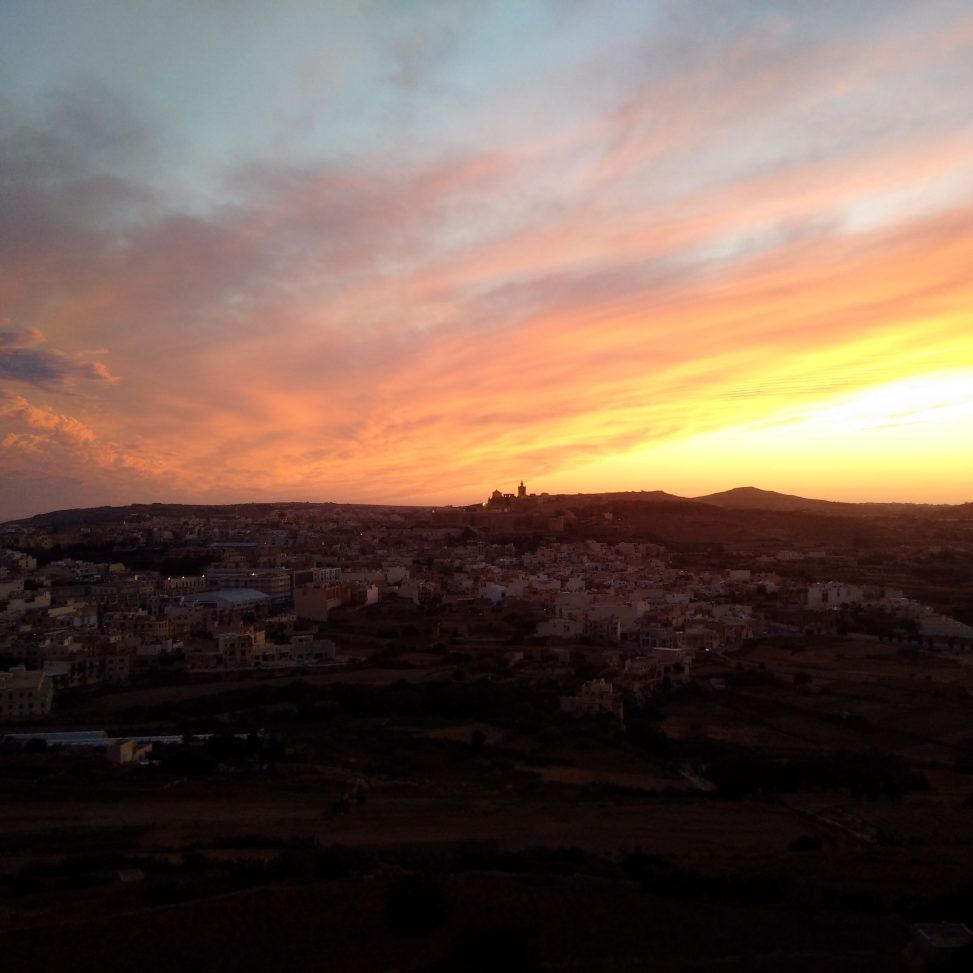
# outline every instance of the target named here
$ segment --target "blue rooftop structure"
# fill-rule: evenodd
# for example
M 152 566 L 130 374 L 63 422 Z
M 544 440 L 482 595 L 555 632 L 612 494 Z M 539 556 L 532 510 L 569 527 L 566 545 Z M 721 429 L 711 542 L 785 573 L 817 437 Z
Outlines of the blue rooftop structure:
M 246 588 L 227 588 L 198 593 L 184 598 L 184 604 L 212 605 L 220 610 L 229 610 L 235 608 L 244 609 L 270 603 L 271 599 L 268 595 L 258 590 Z

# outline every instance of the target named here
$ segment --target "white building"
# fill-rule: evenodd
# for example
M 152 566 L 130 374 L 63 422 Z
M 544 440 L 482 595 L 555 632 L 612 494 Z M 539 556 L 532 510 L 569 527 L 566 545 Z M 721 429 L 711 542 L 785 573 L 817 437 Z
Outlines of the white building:
M 812 584 L 808 590 L 807 602 L 808 608 L 815 610 L 825 610 L 841 606 L 843 604 L 856 604 L 864 601 L 864 589 L 860 586 L 831 581 Z

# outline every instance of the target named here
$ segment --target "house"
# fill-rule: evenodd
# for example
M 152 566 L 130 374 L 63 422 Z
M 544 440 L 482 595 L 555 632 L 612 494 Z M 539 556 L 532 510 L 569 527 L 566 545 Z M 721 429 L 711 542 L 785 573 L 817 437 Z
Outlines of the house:
M 230 668 L 251 668 L 254 664 L 256 647 L 264 643 L 264 632 L 260 630 L 244 632 L 228 632 L 220 633 L 216 636 L 217 648 L 222 658 L 222 664 Z
M 581 619 L 559 618 L 553 618 L 540 621 L 537 625 L 536 634 L 542 637 L 569 638 L 580 638 L 584 633 L 585 625 Z
M 684 646 L 676 647 L 655 646 L 650 651 L 650 657 L 658 660 L 662 667 L 663 678 L 668 677 L 670 683 L 683 682 L 688 682 L 690 675 L 691 664 L 695 654 L 695 650 Z
M 660 688 L 664 675 L 664 667 L 662 661 L 650 655 L 640 655 L 625 661 L 621 676 L 616 682 L 620 687 L 629 691 L 639 700 L 643 700 Z
M 816 610 L 824 610 L 838 607 L 844 604 L 856 604 L 864 601 L 864 589 L 860 586 L 831 581 L 831 582 L 813 584 L 808 588 L 807 603 L 808 608 Z
M 349 584 L 321 583 L 316 582 L 294 588 L 294 599 L 295 613 L 299 618 L 314 621 L 328 621 L 331 610 L 352 601 L 352 589 Z
M 110 763 L 121 765 L 146 760 L 152 750 L 152 744 L 131 739 L 118 739 L 111 742 L 106 749 L 106 758 Z
M 290 662 L 303 665 L 318 664 L 330 661 L 335 658 L 336 650 L 335 644 L 332 640 L 315 638 L 312 634 L 296 634 L 291 636 L 289 644 L 275 646 L 279 662 Z
M 614 690 L 613 684 L 603 678 L 598 678 L 583 684 L 576 696 L 561 696 L 560 701 L 560 710 L 576 717 L 588 716 L 611 715 L 621 723 L 623 719 L 623 703 Z
M 0 720 L 7 722 L 31 721 L 43 718 L 50 713 L 53 697 L 53 683 L 42 670 L 28 670 L 23 666 L 17 666 L 0 673 Z

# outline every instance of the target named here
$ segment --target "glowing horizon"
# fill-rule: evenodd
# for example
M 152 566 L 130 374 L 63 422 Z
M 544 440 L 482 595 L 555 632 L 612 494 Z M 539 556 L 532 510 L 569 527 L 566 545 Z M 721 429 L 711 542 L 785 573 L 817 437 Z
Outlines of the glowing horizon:
M 137 502 L 310 501 L 469 504 L 524 480 L 535 493 L 657 490 L 694 497 L 745 485 L 821 499 L 963 503 L 973 497 L 973 13 L 959 0 L 872 3 L 816 10 L 797 3 L 626 2 L 604 6 L 558 3 L 252 3 L 194 5 L 9 1 L 0 18 L 0 521 L 58 508 Z

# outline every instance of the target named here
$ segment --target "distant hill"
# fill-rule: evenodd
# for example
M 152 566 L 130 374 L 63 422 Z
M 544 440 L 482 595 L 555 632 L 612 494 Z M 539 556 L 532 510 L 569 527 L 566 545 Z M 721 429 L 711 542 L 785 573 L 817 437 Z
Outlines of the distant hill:
M 631 501 L 642 503 L 690 503 L 695 502 L 687 498 L 659 490 L 650 491 L 633 491 L 570 495 L 558 495 L 552 498 L 562 502 L 578 501 L 582 502 Z
M 693 499 L 697 502 L 728 509 L 815 513 L 832 515 L 864 517 L 909 513 L 921 513 L 952 510 L 959 512 L 967 505 L 957 506 L 894 502 L 863 502 L 855 503 L 806 498 L 794 495 L 783 494 L 750 486 L 737 488 Z
M 779 493 L 749 486 L 736 488 L 705 496 L 694 498 L 696 502 L 732 509 L 815 512 L 828 513 L 854 513 L 859 504 L 813 499 Z
M 227 504 L 220 505 L 156 503 L 57 510 L 5 522 L 45 530 L 57 530 L 83 526 L 95 526 L 126 523 L 133 524 L 155 518 L 170 518 L 262 516 L 269 517 L 278 511 L 334 511 L 340 509 L 350 510 L 387 511 L 422 509 L 401 505 L 345 504 L 329 502 L 282 501 Z

